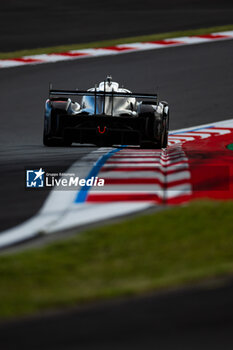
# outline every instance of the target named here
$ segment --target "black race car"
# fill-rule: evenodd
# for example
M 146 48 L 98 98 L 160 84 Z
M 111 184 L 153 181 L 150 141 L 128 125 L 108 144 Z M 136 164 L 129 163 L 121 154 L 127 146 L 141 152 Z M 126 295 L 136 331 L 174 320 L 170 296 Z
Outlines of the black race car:
M 133 93 L 125 88 L 120 88 L 118 83 L 112 81 L 109 75 L 106 80 L 102 82 L 97 86 L 86 91 L 76 90 L 55 90 L 50 87 L 49 98 L 46 102 L 45 107 L 44 129 L 43 142 L 45 146 L 70 146 L 73 142 L 77 143 L 94 144 L 98 146 L 127 145 L 139 145 L 143 148 L 163 148 L 167 147 L 169 122 L 169 107 L 167 102 L 163 101 L 159 102 L 156 94 Z M 71 96 L 77 97 L 82 96 L 81 101 L 75 102 L 71 100 Z

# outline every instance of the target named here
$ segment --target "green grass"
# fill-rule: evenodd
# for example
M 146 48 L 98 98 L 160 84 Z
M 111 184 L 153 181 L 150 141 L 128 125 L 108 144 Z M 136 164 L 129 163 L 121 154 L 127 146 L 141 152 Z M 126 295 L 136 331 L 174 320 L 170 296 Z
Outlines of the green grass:
M 185 207 L 178 207 L 166 210 L 162 212 L 141 216 L 113 225 L 90 230 L 67 240 L 51 243 L 47 246 L 9 255 L 0 255 L 0 319 L 24 315 L 44 310 L 78 305 L 92 301 L 130 295 L 136 295 L 150 291 L 189 284 L 211 277 L 227 276 L 233 274 L 233 202 L 197 202 Z
M 218 32 L 222 31 L 233 30 L 233 25 L 225 25 L 227 26 L 222 26 L 206 28 L 197 29 L 182 31 L 171 32 L 165 33 L 140 36 L 124 38 L 108 40 L 88 43 L 57 46 L 51 47 L 31 49 L 11 52 L 3 53 L 5 52 L 0 52 L 0 59 L 7 59 L 25 56 L 29 56 L 37 54 L 43 54 L 65 52 L 70 50 L 74 50 L 90 48 L 105 47 L 120 44 L 148 41 L 159 40 L 177 37 L 181 36 L 196 35 L 207 34 L 213 32 Z

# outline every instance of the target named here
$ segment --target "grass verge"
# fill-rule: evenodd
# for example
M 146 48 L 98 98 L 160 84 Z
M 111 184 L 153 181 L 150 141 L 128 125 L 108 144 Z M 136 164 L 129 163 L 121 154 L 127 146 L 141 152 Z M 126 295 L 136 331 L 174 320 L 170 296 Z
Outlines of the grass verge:
M 199 201 L 184 207 L 177 207 L 161 212 L 137 217 L 118 224 L 90 230 L 67 240 L 53 243 L 45 247 L 10 255 L 0 255 L 0 319 L 30 314 L 43 310 L 78 305 L 91 301 L 129 295 L 135 295 L 158 289 L 179 286 L 200 281 L 206 278 L 231 275 L 233 271 L 233 222 L 232 218 L 233 208 L 233 202 L 205 202 Z
M 4 53 L 5 52 L 0 52 L 0 59 L 7 59 L 25 56 L 29 56 L 39 54 L 57 53 L 62 52 L 66 52 L 70 50 L 75 50 L 91 48 L 105 47 L 110 46 L 129 43 L 149 41 L 159 40 L 183 36 L 196 35 L 206 34 L 214 32 L 219 32 L 224 31 L 233 30 L 233 25 L 227 25 L 225 26 L 220 26 L 205 28 L 182 31 L 171 32 L 165 33 L 140 36 L 116 39 L 94 42 L 89 43 L 66 45 L 58 46 L 42 48 L 30 49 Z

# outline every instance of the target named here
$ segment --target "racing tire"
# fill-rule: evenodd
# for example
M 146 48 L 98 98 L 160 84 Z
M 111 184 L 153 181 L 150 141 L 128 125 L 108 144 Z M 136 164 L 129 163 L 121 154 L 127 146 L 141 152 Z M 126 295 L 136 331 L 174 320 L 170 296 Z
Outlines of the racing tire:
M 142 104 L 140 108 L 139 116 L 140 114 L 140 116 L 145 118 L 145 134 L 148 141 L 144 141 L 140 144 L 141 148 L 145 148 L 160 149 L 164 147 L 167 143 L 166 133 L 165 132 L 163 122 L 164 121 L 163 116 L 159 115 L 156 115 L 155 111 L 151 104 Z
M 43 139 L 43 145 L 49 147 L 55 147 L 59 144 L 57 144 L 57 140 L 50 139 L 47 135 L 44 134 Z
M 168 103 L 164 101 L 162 102 L 165 107 L 168 107 L 167 112 L 163 112 L 163 117 L 165 122 L 164 129 L 164 138 L 162 147 L 165 148 L 166 148 L 168 144 L 168 140 L 169 124 L 169 110 Z
M 50 138 L 46 135 L 44 135 L 43 138 L 43 142 L 44 146 L 51 147 L 67 147 L 71 146 L 72 142 L 71 142 L 68 140 L 62 140 L 61 138 L 61 140 Z
M 44 123 L 43 142 L 44 146 L 51 147 L 66 147 L 71 146 L 72 142 L 70 140 L 62 138 L 60 139 L 53 138 L 53 134 L 52 129 L 53 131 L 53 126 L 55 123 L 56 119 L 56 115 L 50 115 L 49 118 L 52 118 L 52 122 L 49 123 L 48 119 L 47 119 L 45 115 L 44 119 Z M 51 125 L 52 123 L 52 127 Z
M 161 148 L 166 148 L 168 143 L 168 122 L 167 118 L 165 119 L 164 120 L 163 135 L 163 139 L 161 144 Z

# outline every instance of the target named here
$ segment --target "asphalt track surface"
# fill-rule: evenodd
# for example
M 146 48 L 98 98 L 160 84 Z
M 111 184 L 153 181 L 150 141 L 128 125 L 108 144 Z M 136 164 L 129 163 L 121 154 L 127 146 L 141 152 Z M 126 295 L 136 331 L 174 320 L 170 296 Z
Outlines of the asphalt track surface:
M 103 0 L 99 1 L 93 0 L 10 0 L 1 2 L 0 13 L 0 51 L 4 52 L 30 48 L 87 42 L 139 35 L 214 26 L 232 24 L 233 14 L 233 2 L 229 0 L 143 0 L 119 0 L 115 1 L 109 0 Z
M 76 349 L 83 350 L 143 350 L 147 349 L 170 350 L 232 350 L 233 328 L 233 301 L 232 297 L 233 282 L 225 284 L 211 284 L 201 287 L 164 293 L 160 295 L 149 296 L 126 300 L 120 300 L 70 311 L 41 316 L 7 324 L 0 325 L 0 340 L 1 348 L 5 350 L 30 350 L 72 350 Z
M 50 172 L 63 171 L 76 160 L 96 148 L 79 146 L 68 148 L 46 148 L 42 146 L 43 115 L 44 103 L 48 93 L 48 82 L 52 81 L 56 88 L 88 88 L 105 78 L 107 74 L 112 74 L 114 79 L 120 82 L 130 89 L 148 92 L 156 91 L 158 86 L 159 97 L 168 101 L 171 107 L 171 130 L 226 119 L 232 117 L 233 66 L 232 68 L 233 40 L 228 41 L 172 48 L 104 57 L 23 67 L 19 67 L 0 70 L 1 114 L 0 143 L 1 147 L 0 158 L 1 165 L 0 172 L 0 199 L 1 203 L 0 220 L 0 230 L 15 226 L 30 217 L 38 211 L 49 192 L 45 190 L 37 191 L 25 191 L 25 169 L 33 169 L 42 167 Z

